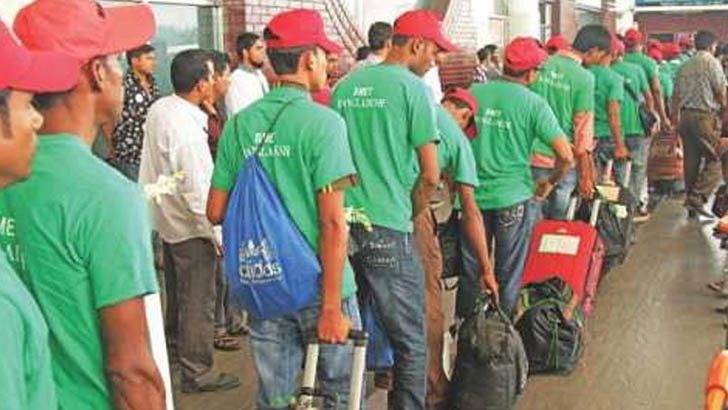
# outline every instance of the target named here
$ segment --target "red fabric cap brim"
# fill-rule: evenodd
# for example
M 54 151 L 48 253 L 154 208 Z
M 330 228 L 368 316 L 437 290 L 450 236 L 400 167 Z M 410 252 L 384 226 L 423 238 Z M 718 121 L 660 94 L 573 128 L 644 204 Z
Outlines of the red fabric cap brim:
M 341 54 L 343 51 L 343 47 L 336 43 L 330 40 L 325 38 L 317 42 L 317 45 L 323 49 L 326 53 L 331 54 Z
M 134 5 L 132 6 L 110 6 L 104 8 L 109 26 L 109 36 L 103 50 L 99 50 L 101 55 L 113 54 L 123 52 L 140 46 L 148 42 L 156 33 L 156 25 L 154 15 L 151 8 L 147 5 Z
M 454 44 L 445 38 L 443 37 L 439 37 L 431 40 L 443 51 L 447 53 L 457 51 L 458 47 Z
M 23 73 L 17 78 L 11 80 L 7 85 L 11 88 L 24 91 L 39 93 L 44 92 L 59 92 L 66 91 L 72 88 L 77 84 L 80 74 L 80 68 L 82 64 L 80 61 L 72 57 L 56 53 L 46 52 L 30 52 L 28 65 Z

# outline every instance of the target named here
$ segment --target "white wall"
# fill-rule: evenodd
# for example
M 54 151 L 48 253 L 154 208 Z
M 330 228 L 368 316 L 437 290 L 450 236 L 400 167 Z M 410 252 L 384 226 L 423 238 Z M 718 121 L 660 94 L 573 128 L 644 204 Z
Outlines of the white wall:
M 635 0 L 617 0 L 616 5 L 617 19 L 616 24 L 617 32 L 623 33 L 630 28 L 634 26 L 634 14 Z
M 601 9 L 602 5 L 602 0 L 577 0 L 576 2 L 578 5 L 592 7 Z
M 32 2 L 34 0 L 0 0 L 2 4 L 0 7 L 0 19 L 8 26 L 12 26 L 12 22 L 15 16 L 20 9 L 26 5 Z
M 538 38 L 540 37 L 540 13 L 537 0 L 511 0 L 510 5 L 510 20 L 509 35 L 510 39 L 520 36 L 528 36 Z

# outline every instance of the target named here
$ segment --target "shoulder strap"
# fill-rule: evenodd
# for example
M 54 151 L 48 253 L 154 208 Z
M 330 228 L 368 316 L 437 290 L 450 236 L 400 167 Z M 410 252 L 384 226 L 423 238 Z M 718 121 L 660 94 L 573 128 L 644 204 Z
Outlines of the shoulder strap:
M 274 118 L 259 144 L 256 148 L 254 155 L 257 156 L 264 145 L 267 141 L 268 137 L 273 130 L 275 126 L 285 110 L 294 100 L 287 100 L 283 105 Z

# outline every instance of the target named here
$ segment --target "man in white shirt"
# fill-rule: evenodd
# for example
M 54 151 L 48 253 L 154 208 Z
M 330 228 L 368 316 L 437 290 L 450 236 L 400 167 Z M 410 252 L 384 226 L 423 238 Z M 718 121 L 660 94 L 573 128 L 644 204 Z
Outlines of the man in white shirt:
M 269 85 L 267 80 L 262 71 L 265 59 L 265 44 L 258 34 L 246 32 L 238 36 L 236 44 L 236 50 L 239 60 L 238 68 L 235 69 L 231 75 L 231 85 L 225 97 L 225 102 L 227 113 L 227 117 L 230 118 L 238 112 L 264 96 L 269 90 Z
M 143 185 L 163 184 L 171 178 L 173 186 L 169 193 L 161 193 L 149 201 L 155 224 L 164 244 L 165 272 L 168 299 L 167 322 L 171 358 L 180 362 L 182 374 L 182 390 L 187 393 L 230 389 L 240 385 L 238 378 L 224 373 L 212 374 L 213 352 L 216 265 L 220 254 L 219 236 L 206 217 L 206 202 L 213 170 L 213 163 L 208 143 L 207 116 L 198 106 L 213 94 L 213 63 L 209 52 L 202 50 L 188 50 L 176 55 L 171 66 L 171 78 L 175 93 L 160 99 L 150 107 L 145 127 L 145 137 L 142 150 L 139 181 Z

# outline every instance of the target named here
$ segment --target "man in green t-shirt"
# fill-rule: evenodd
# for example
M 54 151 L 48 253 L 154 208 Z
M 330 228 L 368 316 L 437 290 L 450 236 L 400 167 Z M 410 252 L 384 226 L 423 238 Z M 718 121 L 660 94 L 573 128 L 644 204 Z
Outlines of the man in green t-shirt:
M 17 44 L 4 24 L 0 21 L 0 58 L 5 66 L 0 71 L 0 189 L 29 177 L 31 173 L 31 163 L 35 150 L 36 132 L 42 125 L 43 119 L 32 105 L 33 92 L 63 92 L 74 86 L 81 65 L 69 56 L 53 53 L 44 54 L 29 52 Z M 47 325 L 37 304 L 11 267 L 4 253 L 0 250 L 0 316 L 4 322 L 0 329 L 0 350 L 3 356 L 0 372 L 0 396 L 2 400 L 1 408 L 9 410 L 37 410 L 58 409 L 58 404 L 52 372 Z M 0 211 L 0 236 L 4 250 L 15 237 L 15 222 Z M 54 67 L 50 73 L 46 67 Z
M 586 68 L 594 75 L 596 83 L 595 96 L 595 135 L 597 139 L 597 147 L 595 151 L 595 161 L 600 172 L 603 170 L 609 160 L 613 160 L 617 163 L 615 167 L 618 178 L 629 158 L 629 151 L 624 140 L 621 121 L 621 107 L 624 100 L 624 81 L 622 77 L 611 69 L 612 54 L 607 52 L 597 64 L 590 65 Z
M 479 185 L 475 191 L 475 198 L 484 219 L 487 232 L 487 243 L 494 243 L 495 263 L 495 272 L 499 287 L 500 304 L 508 314 L 512 314 L 516 304 L 533 228 L 540 215 L 540 210 L 531 202 L 545 200 L 564 175 L 572 168 L 573 156 L 569 142 L 547 101 L 527 88 L 536 81 L 541 66 L 548 56 L 536 39 L 521 37 L 514 40 L 505 50 L 505 65 L 503 77 L 485 84 L 474 84 L 470 90 L 478 100 L 479 109 L 475 119 L 478 133 L 472 144 L 477 166 Z M 555 151 L 556 163 L 554 172 L 547 177 L 534 182 L 530 165 L 535 141 L 540 141 Z M 464 276 L 469 276 L 471 281 L 479 275 L 479 267 L 466 249 Z M 473 300 L 480 289 L 459 286 L 458 299 Z
M 648 107 L 660 120 L 663 127 L 667 130 L 672 128 L 670 120 L 667 116 L 664 101 L 664 96 L 660 80 L 657 63 L 643 52 L 644 48 L 643 42 L 644 38 L 643 34 L 636 29 L 632 28 L 627 31 L 624 36 L 624 43 L 626 47 L 626 53 L 623 59 L 627 62 L 639 65 L 644 70 L 650 84 L 651 92 L 651 98 L 647 101 Z
M 443 294 L 442 290 L 443 256 L 437 234 L 437 224 L 455 224 L 475 256 L 482 269 L 477 282 L 471 284 L 460 282 L 458 286 L 473 286 L 492 292 L 497 298 L 498 287 L 488 255 L 485 230 L 481 214 L 475 201 L 474 190 L 478 183 L 475 161 L 470 143 L 464 131 L 475 137 L 474 115 L 477 111 L 477 99 L 465 89 L 456 88 L 446 94 L 441 105 L 435 105 L 439 138 L 438 151 L 438 163 L 441 173 L 441 182 L 430 203 L 432 212 L 423 212 L 414 222 L 414 236 L 425 273 L 425 287 L 428 358 L 427 408 L 444 408 L 448 384 L 442 361 L 443 335 L 451 318 L 446 318 L 443 312 Z M 461 210 L 453 210 L 454 198 L 459 198 Z
M 574 47 L 563 48 L 550 57 L 542 68 L 537 81 L 531 86 L 532 90 L 546 99 L 573 147 L 576 164 L 576 169 L 569 171 L 543 204 L 543 214 L 546 219 L 565 220 L 570 197 L 578 183 L 580 196 L 587 198 L 591 197 L 593 190 L 593 161 L 591 155 L 594 139 L 594 93 L 595 87 L 593 75 L 582 67 L 582 63 L 593 64 L 608 52 L 609 32 L 601 25 L 590 25 L 582 28 L 575 38 Z M 532 159 L 533 178 L 537 180 L 551 174 L 555 163 L 553 150 L 541 142 L 536 142 Z
M 618 38 L 614 37 L 612 50 L 613 54 L 612 70 L 621 76 L 624 81 L 624 98 L 621 107 L 621 121 L 622 133 L 632 163 L 629 187 L 635 198 L 640 198 L 641 192 L 647 181 L 647 164 L 649 153 L 650 141 L 640 119 L 639 113 L 640 105 L 650 93 L 650 87 L 646 75 L 640 66 L 624 61 L 625 46 Z M 643 201 L 634 220 L 645 222 L 649 217 L 647 210 L 647 201 Z M 607 154 L 608 158 L 612 158 L 609 153 L 613 151 L 613 146 L 606 141 L 602 142 L 602 152 Z M 618 165 L 615 169 L 618 181 L 623 182 L 623 167 Z
M 362 208 L 374 224 L 370 232 L 358 225 L 352 226 L 352 238 L 358 249 L 352 258 L 364 296 L 373 301 L 374 307 L 380 314 L 382 326 L 395 351 L 393 400 L 395 408 L 412 410 L 425 408 L 425 393 L 426 357 L 424 309 L 424 275 L 412 241 L 413 221 L 429 210 L 429 202 L 439 180 L 436 142 L 438 138 L 435 105 L 421 77 L 433 66 L 438 52 L 456 49 L 442 34 L 438 17 L 433 11 L 418 10 L 405 13 L 396 20 L 393 29 L 392 49 L 381 64 L 364 68 L 350 74 L 339 82 L 334 92 L 332 107 L 345 118 L 353 157 L 359 176 L 359 184 L 347 193 L 347 203 L 356 208 Z
M 145 201 L 138 187 L 92 154 L 90 147 L 99 126 L 117 121 L 122 109 L 122 71 L 119 65 L 119 53 L 144 43 L 154 34 L 155 23 L 151 7 L 144 5 L 103 8 L 85 0 L 37 0 L 19 11 L 13 28 L 21 41 L 33 50 L 54 51 L 69 55 L 83 64 L 69 91 L 37 94 L 34 101 L 46 121 L 39 131 L 37 152 L 32 164 L 33 174 L 30 178 L 2 192 L 8 214 L 16 220 L 17 240 L 27 265 L 22 278 L 35 298 L 48 324 L 53 372 L 61 410 L 110 410 L 116 408 L 143 408 L 160 410 L 165 408 L 165 387 L 152 355 L 143 297 L 157 291 L 150 239 L 151 235 Z
M 344 121 L 333 110 L 313 102 L 310 94 L 326 86 L 326 54 L 340 52 L 341 48 L 326 37 L 321 17 L 316 11 L 301 9 L 278 14 L 269 23 L 264 32 L 269 60 L 282 85 L 229 119 L 219 143 L 208 203 L 207 215 L 212 223 L 220 223 L 225 216 L 229 195 L 246 160 L 266 138 L 258 155 L 265 170 L 293 221 L 321 262 L 321 288 L 315 303 L 292 314 L 266 320 L 250 317 L 251 346 L 258 376 L 257 406 L 261 409 L 288 409 L 297 392 L 297 375 L 302 367 L 308 336 L 315 335 L 325 343 L 345 343 L 350 329 L 361 329 L 353 271 L 346 257 L 348 236 L 344 210 L 344 190 L 356 180 L 356 172 L 349 148 Z M 322 347 L 318 374 L 322 389 L 339 400 L 326 400 L 325 409 L 347 408 L 353 346 L 344 344 Z

